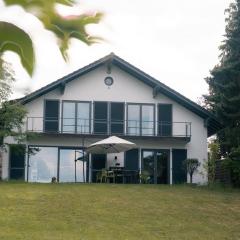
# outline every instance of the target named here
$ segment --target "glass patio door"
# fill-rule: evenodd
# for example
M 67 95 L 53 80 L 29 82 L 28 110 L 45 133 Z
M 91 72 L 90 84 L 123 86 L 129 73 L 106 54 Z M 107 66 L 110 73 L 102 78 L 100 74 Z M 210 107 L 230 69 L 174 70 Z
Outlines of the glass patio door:
M 147 183 L 154 184 L 168 184 L 169 182 L 169 174 L 170 176 L 169 167 L 169 150 L 143 150 L 142 153 L 142 173 L 145 177 L 147 179 Z
M 59 182 L 86 182 L 86 174 L 87 164 L 85 160 L 84 158 L 83 160 L 83 153 L 81 149 L 60 149 L 59 166 Z

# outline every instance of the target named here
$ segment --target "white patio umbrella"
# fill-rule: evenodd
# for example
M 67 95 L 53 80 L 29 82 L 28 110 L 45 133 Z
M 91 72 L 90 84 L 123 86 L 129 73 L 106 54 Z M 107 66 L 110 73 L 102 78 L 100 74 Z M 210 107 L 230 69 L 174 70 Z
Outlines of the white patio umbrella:
M 131 149 L 136 147 L 136 144 L 126 140 L 120 138 L 115 136 L 112 136 L 105 139 L 92 144 L 88 147 L 86 151 L 89 153 L 102 154 L 113 153 L 117 153 L 124 152 Z

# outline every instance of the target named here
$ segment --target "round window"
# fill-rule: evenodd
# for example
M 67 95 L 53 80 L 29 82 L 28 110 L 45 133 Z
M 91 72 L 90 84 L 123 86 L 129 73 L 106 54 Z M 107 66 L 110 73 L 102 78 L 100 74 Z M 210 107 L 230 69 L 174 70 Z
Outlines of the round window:
M 111 86 L 113 83 L 114 82 L 112 77 L 109 76 L 105 78 L 104 81 L 107 86 Z

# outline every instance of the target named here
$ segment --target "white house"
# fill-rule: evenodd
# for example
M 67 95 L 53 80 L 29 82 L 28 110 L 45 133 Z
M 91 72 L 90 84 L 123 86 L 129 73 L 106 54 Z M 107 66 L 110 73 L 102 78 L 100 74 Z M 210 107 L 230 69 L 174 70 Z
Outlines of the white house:
M 2 179 L 17 179 L 22 178 L 30 182 L 50 182 L 53 176 L 60 182 L 92 182 L 96 181 L 96 174 L 99 170 L 113 166 L 122 167 L 125 171 L 142 172 L 149 174 L 150 183 L 159 183 L 170 184 L 186 182 L 187 177 L 182 165 L 182 161 L 187 158 L 198 158 L 202 164 L 207 157 L 207 138 L 216 132 L 219 127 L 217 119 L 210 113 L 198 105 L 167 86 L 148 75 L 112 53 L 111 54 L 84 67 L 28 95 L 20 100 L 28 111 L 25 128 L 26 131 L 38 133 L 36 137 L 30 140 L 20 147 L 10 137 L 5 139 L 9 150 L 4 153 L 2 165 Z M 124 153 L 103 155 L 104 154 L 87 154 L 83 150 L 89 145 L 110 135 L 115 135 L 133 142 L 137 145 L 137 148 Z M 197 183 L 205 183 L 206 177 L 201 164 L 198 172 L 193 176 L 193 181 Z M 19 154 L 19 149 L 24 149 L 28 149 Z

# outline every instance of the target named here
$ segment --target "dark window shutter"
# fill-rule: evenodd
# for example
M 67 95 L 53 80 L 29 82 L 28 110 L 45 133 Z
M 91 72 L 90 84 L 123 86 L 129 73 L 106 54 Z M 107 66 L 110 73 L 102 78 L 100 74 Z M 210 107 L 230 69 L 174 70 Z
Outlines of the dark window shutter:
M 45 107 L 44 129 L 45 132 L 58 132 L 59 128 L 59 100 L 46 100 L 45 103 Z
M 108 131 L 108 123 L 107 125 L 108 119 L 108 106 L 107 102 L 95 102 L 94 105 L 94 133 L 101 134 L 106 134 Z
M 172 134 L 172 105 L 170 104 L 159 104 L 158 107 L 158 135 L 161 136 L 171 136 Z
M 187 150 L 185 149 L 173 149 L 172 152 L 172 176 L 173 184 L 179 183 L 183 183 L 187 181 L 187 174 L 185 168 L 184 170 L 183 162 L 187 157 Z
M 10 145 L 10 179 L 24 179 L 24 175 L 25 159 L 25 146 L 23 145 Z
M 139 150 L 137 149 L 133 149 L 126 151 L 125 156 L 125 169 L 128 170 L 139 170 Z
M 114 134 L 120 134 L 120 135 L 124 133 L 124 103 L 111 103 L 110 107 L 111 117 L 111 133 Z

